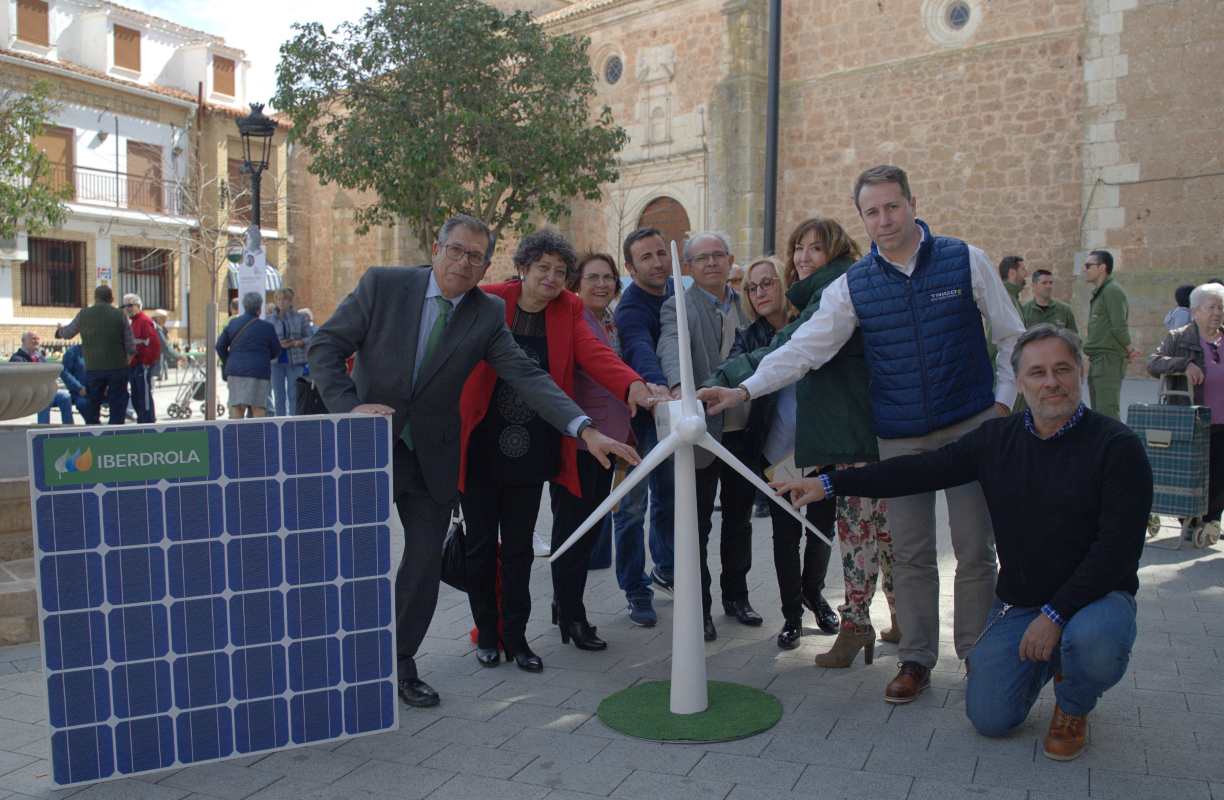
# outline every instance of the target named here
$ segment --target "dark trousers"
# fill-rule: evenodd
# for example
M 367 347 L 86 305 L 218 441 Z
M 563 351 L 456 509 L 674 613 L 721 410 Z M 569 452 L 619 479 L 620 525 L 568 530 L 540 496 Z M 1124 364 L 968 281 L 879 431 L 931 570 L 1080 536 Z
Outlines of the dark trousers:
M 448 528 L 453 503 L 439 504 L 429 495 L 416 453 L 397 440 L 394 446 L 394 496 L 404 533 L 405 546 L 395 585 L 395 597 L 397 640 L 397 671 L 399 680 L 417 678 L 417 670 L 414 659 L 432 620 L 436 607 L 440 582 L 442 545 Z
M 1224 508 L 1224 424 L 1213 424 L 1210 431 L 1209 458 L 1209 476 L 1208 499 L 1209 506 L 1206 520 L 1215 521 L 1219 520 Z
M 535 483 L 521 486 L 467 486 L 461 500 L 466 530 L 466 574 L 470 607 L 478 632 L 478 647 L 493 648 L 498 646 L 498 601 L 497 580 L 500 544 L 502 641 L 511 653 L 525 644 L 525 630 L 531 608 L 529 581 L 534 556 L 533 533 L 540 503 L 543 483 Z
M 127 368 L 110 370 L 86 370 L 86 386 L 89 399 L 89 412 L 82 411 L 87 424 L 98 424 L 100 420 L 100 410 L 103 402 L 109 402 L 109 425 L 124 425 L 129 396 L 128 389 L 129 372 Z
M 773 534 L 773 553 L 784 619 L 797 624 L 803 615 L 804 599 L 813 607 L 823 590 L 832 548 L 823 541 L 803 529 L 799 522 L 771 501 L 770 510 Z M 832 537 L 834 533 L 836 499 L 830 499 L 805 506 L 805 516 L 817 529 Z M 802 562 L 799 550 L 803 544 Z
M 156 421 L 155 411 L 150 376 L 150 367 L 143 365 L 130 366 L 129 377 L 132 404 L 138 423 L 151 423 Z
M 582 497 L 576 497 L 565 488 L 556 484 L 550 484 L 553 517 L 552 550 L 556 551 L 610 493 L 613 469 L 604 470 L 586 450 L 577 453 L 577 468 Z M 583 600 L 590 557 L 600 536 L 603 525 L 599 523 L 584 535 L 560 558 L 551 564 L 554 598 L 558 613 L 558 621 L 563 627 L 574 621 L 587 622 Z
M 706 614 L 710 613 L 712 602 L 710 590 L 711 578 L 708 566 L 708 541 L 712 528 L 712 515 L 716 493 L 720 496 L 721 510 L 720 554 L 722 567 L 720 582 L 723 602 L 745 600 L 748 596 L 746 577 L 751 567 L 751 515 L 756 489 L 729 466 L 716 459 L 710 466 L 696 470 L 698 529 L 701 567 L 703 608 Z M 722 443 L 737 456 L 742 452 L 745 432 L 737 431 L 722 435 Z

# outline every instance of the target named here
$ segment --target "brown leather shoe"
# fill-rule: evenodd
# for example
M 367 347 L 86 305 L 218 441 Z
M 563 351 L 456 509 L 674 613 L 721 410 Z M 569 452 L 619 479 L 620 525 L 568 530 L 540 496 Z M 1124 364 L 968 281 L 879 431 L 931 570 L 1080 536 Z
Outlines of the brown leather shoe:
M 1056 705 L 1044 744 L 1043 750 L 1046 757 L 1059 761 L 1070 761 L 1080 756 L 1087 742 L 1088 731 L 1087 716 L 1077 716 L 1068 714 Z
M 885 701 L 892 704 L 905 704 L 914 701 L 918 695 L 930 686 L 930 669 L 916 662 L 908 661 L 901 663 L 898 675 L 887 685 L 885 693 Z

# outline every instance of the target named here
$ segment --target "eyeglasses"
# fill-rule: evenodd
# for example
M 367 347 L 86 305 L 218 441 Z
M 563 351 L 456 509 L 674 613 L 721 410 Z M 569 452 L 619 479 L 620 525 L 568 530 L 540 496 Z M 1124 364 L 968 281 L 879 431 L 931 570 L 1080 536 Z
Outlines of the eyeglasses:
M 137 307 L 137 304 L 133 303 L 126 303 L 121 307 L 126 308 Z
M 759 291 L 763 293 L 769 293 L 778 283 L 777 278 L 766 278 L 755 284 L 749 283 L 744 285 L 745 292 L 749 294 L 754 294 Z
M 614 284 L 618 281 L 615 276 L 608 274 L 601 274 L 587 273 L 583 275 L 582 280 L 587 283 L 594 284 L 601 284 L 605 283 L 610 284 Z
M 720 262 L 726 260 L 730 254 L 723 252 L 713 252 L 703 254 L 696 256 L 691 259 L 692 263 L 697 265 L 703 267 L 712 262 Z
M 449 243 L 443 245 L 442 249 L 448 259 L 457 262 L 465 259 L 470 266 L 479 268 L 485 265 L 485 253 L 480 251 L 468 251 L 456 244 Z

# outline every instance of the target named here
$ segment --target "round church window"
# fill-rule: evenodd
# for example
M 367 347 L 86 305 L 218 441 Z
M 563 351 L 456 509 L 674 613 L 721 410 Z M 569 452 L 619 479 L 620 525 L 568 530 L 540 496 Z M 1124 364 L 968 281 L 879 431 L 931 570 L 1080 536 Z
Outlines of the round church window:
M 949 27 L 954 30 L 961 30 L 969 23 L 971 16 L 971 10 L 967 3 L 963 2 L 954 2 L 949 7 L 947 13 L 947 22 Z
M 607 84 L 614 85 L 619 81 L 622 76 L 624 67 L 621 57 L 617 55 L 613 55 L 606 60 L 604 67 L 604 79 Z

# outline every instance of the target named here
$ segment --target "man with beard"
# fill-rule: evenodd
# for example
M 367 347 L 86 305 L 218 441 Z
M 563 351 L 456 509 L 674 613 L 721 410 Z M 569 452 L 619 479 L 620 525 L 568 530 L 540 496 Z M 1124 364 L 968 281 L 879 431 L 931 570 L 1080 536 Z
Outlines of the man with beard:
M 856 496 L 893 497 L 979 481 L 992 519 L 1000 564 L 996 596 L 983 633 L 967 657 L 966 713 L 975 728 L 985 736 L 1005 736 L 1023 723 L 1045 684 L 1053 679 L 1056 704 L 1044 746 L 1045 756 L 1059 761 L 1079 757 L 1087 741 L 1087 716 L 1102 695 L 1124 676 L 1135 637 L 1137 573 L 1152 496 L 1152 472 L 1140 439 L 1124 425 L 1081 404 L 1082 348 L 1077 334 L 1044 323 L 1024 332 L 1013 349 L 1013 367 L 1028 407 L 1025 413 L 988 421 L 942 449 L 894 458 L 860 468 L 774 485 L 800 506 L 840 492 Z

